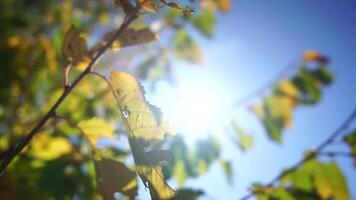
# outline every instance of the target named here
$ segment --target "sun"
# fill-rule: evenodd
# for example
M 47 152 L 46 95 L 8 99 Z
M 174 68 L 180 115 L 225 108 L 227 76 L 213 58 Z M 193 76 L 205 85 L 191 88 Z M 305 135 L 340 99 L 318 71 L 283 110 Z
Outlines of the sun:
M 208 88 L 210 87 L 204 87 L 196 85 L 190 85 L 187 87 L 172 88 L 164 83 L 159 83 L 158 88 L 159 93 L 153 100 L 162 110 L 166 119 L 171 123 L 177 133 L 184 134 L 189 141 L 194 141 L 205 136 L 216 124 L 218 120 L 219 108 L 220 103 L 219 102 L 220 95 L 215 91 Z

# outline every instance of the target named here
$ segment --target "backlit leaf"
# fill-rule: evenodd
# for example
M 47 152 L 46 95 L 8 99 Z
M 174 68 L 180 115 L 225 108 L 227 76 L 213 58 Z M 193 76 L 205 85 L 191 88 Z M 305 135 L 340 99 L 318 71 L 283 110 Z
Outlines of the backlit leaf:
M 346 181 L 343 175 L 338 166 L 335 162 L 328 163 L 324 163 L 317 161 L 313 160 L 306 164 L 306 168 L 309 169 L 313 177 L 314 184 L 317 192 L 323 199 L 330 199 L 341 200 L 350 199 Z
M 213 32 L 215 27 L 216 20 L 215 15 L 213 12 L 208 11 L 204 11 L 200 13 L 198 14 L 200 15 L 195 15 L 191 17 L 191 22 L 204 36 L 208 37 L 212 37 Z
M 88 139 L 90 143 L 94 146 L 96 146 L 97 140 L 102 137 L 104 137 L 113 138 L 113 134 L 114 128 L 104 120 L 100 118 L 94 117 L 88 120 L 82 120 L 82 121 L 78 123 L 78 125 L 84 133 L 85 135 Z
M 230 184 L 232 183 L 233 174 L 231 162 L 220 159 L 219 162 L 221 165 L 225 173 L 227 179 Z
M 174 41 L 175 47 L 175 52 L 177 57 L 181 59 L 184 59 L 190 62 L 195 63 L 201 63 L 202 61 L 202 54 L 201 50 L 197 44 L 193 39 L 191 36 L 189 36 L 187 31 L 183 29 L 176 33 Z
M 110 199 L 114 200 L 114 193 L 119 192 L 132 199 L 137 195 L 138 184 L 137 183 L 136 173 L 128 168 L 121 162 L 105 158 L 95 161 L 95 165 L 97 185 L 99 191 L 105 199 Z
M 165 134 L 172 133 L 172 130 L 168 124 L 162 120 L 162 114 L 159 109 L 149 104 L 145 99 L 142 87 L 134 77 L 126 73 L 117 71 L 113 71 L 111 75 L 111 82 L 113 89 L 114 95 L 120 109 L 131 149 L 134 159 L 136 165 L 136 169 L 146 187 L 150 188 L 150 194 L 153 199 L 165 199 L 172 198 L 175 194 L 174 190 L 167 185 L 161 171 L 161 166 L 157 163 L 153 162 L 148 158 L 146 148 L 155 148 L 157 144 L 161 143 Z M 152 153 L 149 157 L 153 156 Z
M 159 39 L 159 35 L 158 35 L 154 33 L 149 29 L 148 28 L 144 28 L 144 29 L 137 30 L 133 29 L 127 29 L 122 32 L 122 33 L 113 44 L 111 47 L 112 50 L 118 50 L 124 47 L 148 43 Z M 108 41 L 115 36 L 116 32 L 117 31 L 113 31 L 108 33 L 104 36 L 104 41 Z
M 244 151 L 249 149 L 253 146 L 254 140 L 253 141 L 253 136 L 246 133 L 238 126 L 236 122 L 233 122 L 232 125 L 235 132 L 237 136 L 237 141 L 236 141 L 240 148 Z
M 43 160 L 52 160 L 58 158 L 63 155 L 70 153 L 72 150 L 72 146 L 70 142 L 66 138 L 62 137 L 53 137 L 49 135 L 50 134 L 43 132 L 41 132 L 37 134 L 37 136 L 32 140 L 31 144 L 32 150 L 32 154 L 36 157 Z
M 182 161 L 184 160 L 178 160 L 174 168 L 174 177 L 177 182 L 179 186 L 184 185 L 182 184 L 186 181 L 187 177 L 185 165 L 186 164 Z

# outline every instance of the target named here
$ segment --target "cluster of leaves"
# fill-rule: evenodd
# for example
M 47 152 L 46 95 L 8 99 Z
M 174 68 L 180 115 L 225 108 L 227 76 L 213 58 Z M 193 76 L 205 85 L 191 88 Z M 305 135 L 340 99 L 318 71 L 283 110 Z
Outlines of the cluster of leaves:
M 114 199 L 114 194 L 118 192 L 132 200 L 137 196 L 138 184 L 137 173 L 153 199 L 195 199 L 205 192 L 184 188 L 174 191 L 165 181 L 173 177 L 181 187 L 188 178 L 194 178 L 205 174 L 214 162 L 220 163 L 230 183 L 232 175 L 231 163 L 220 158 L 220 146 L 215 138 L 211 137 L 197 141 L 194 149 L 189 149 L 181 136 L 177 135 L 164 144 L 165 134 L 174 132 L 163 119 L 160 111 L 145 100 L 143 88 L 134 77 L 146 82 L 154 83 L 158 80 L 167 79 L 174 83 L 174 75 L 170 65 L 171 56 L 193 63 L 202 63 L 202 51 L 192 35 L 190 25 L 204 37 L 213 38 L 217 11 L 227 12 L 230 8 L 230 0 L 204 0 L 193 2 L 191 7 L 182 6 L 174 2 L 145 0 L 131 1 L 122 0 L 108 1 L 72 1 L 68 0 L 43 2 L 42 0 L 28 1 L 5 0 L 0 2 L 0 56 L 0 76 L 2 83 L 0 90 L 0 158 L 11 151 L 10 147 L 18 143 L 70 84 L 71 78 L 81 73 L 101 50 L 115 38 L 110 48 L 116 60 L 108 58 L 96 64 L 95 69 L 104 73 L 116 62 L 126 66 L 114 66 L 122 70 L 112 72 L 110 80 L 102 76 L 88 76 L 81 81 L 61 105 L 51 120 L 11 164 L 0 181 L 0 199 L 20 199 L 24 198 L 45 199 L 51 198 L 60 199 L 74 198 L 89 199 Z M 282 130 L 291 126 L 293 109 L 298 105 L 313 105 L 320 100 L 322 87 L 332 82 L 332 76 L 327 67 L 328 58 L 311 50 L 303 55 L 303 62 L 296 75 L 277 83 L 270 95 L 265 98 L 262 104 L 253 108 L 273 140 L 280 143 Z M 343 176 L 335 163 L 328 163 L 312 160 L 282 179 L 278 187 L 256 186 L 255 191 L 259 198 L 295 199 L 304 195 L 313 199 L 348 199 L 348 194 Z M 116 31 L 105 32 L 101 41 L 93 45 L 93 40 L 97 39 L 96 28 L 110 30 L 127 16 L 139 15 L 137 21 L 121 32 L 117 38 Z M 254 139 L 234 123 L 238 144 L 242 150 L 250 149 Z M 355 156 L 355 133 L 345 136 L 345 142 L 350 146 Z M 128 138 L 129 146 L 108 145 L 120 138 L 120 143 Z M 64 69 L 58 66 L 67 66 L 64 74 L 65 88 L 61 74 Z M 168 35 L 167 39 L 159 40 L 159 34 Z M 144 10 L 160 16 L 141 14 Z M 148 46 L 142 45 L 154 41 L 154 45 Z M 140 49 L 132 47 L 140 44 Z M 194 8 L 197 14 L 191 15 Z M 132 155 L 134 163 L 129 162 Z M 132 76 L 122 71 L 128 71 Z
M 263 98 L 263 103 L 252 107 L 253 112 L 256 114 L 264 126 L 270 138 L 274 141 L 280 143 L 282 140 L 282 131 L 288 128 L 292 127 L 293 117 L 293 110 L 299 105 L 314 105 L 320 101 L 323 86 L 329 85 L 333 79 L 332 72 L 327 68 L 328 60 L 324 55 L 314 51 L 306 51 L 303 56 L 303 62 L 299 68 L 297 73 L 288 79 L 284 79 L 277 83 L 270 95 Z
M 222 168 L 226 175 L 228 181 L 231 182 L 232 175 L 232 171 L 230 162 L 221 159 L 220 152 L 220 145 L 217 138 L 211 136 L 207 138 L 198 140 L 194 143 L 194 148 L 190 148 L 185 144 L 184 139 L 182 135 L 177 135 L 168 142 L 169 146 L 169 150 L 174 156 L 174 160 L 164 165 L 163 169 L 166 179 L 174 178 L 178 184 L 180 186 L 184 185 L 185 181 L 189 178 L 194 178 L 205 174 L 208 170 L 211 165 L 215 162 L 221 164 Z
M 303 199 L 332 199 L 339 200 L 350 199 L 346 181 L 336 162 L 322 162 L 314 159 L 306 162 L 303 165 L 291 172 L 290 172 L 280 180 L 277 186 L 263 186 L 259 184 L 255 184 L 252 190 L 257 196 L 259 200 L 276 199 L 284 199 L 288 200 Z
M 116 87 L 114 97 L 105 81 L 98 77 L 90 75 L 81 81 L 57 110 L 56 114 L 44 128 L 10 165 L 1 181 L 0 199 L 24 198 L 30 196 L 36 199 L 54 198 L 59 199 L 78 197 L 84 199 L 97 198 L 97 190 L 104 198 L 112 199 L 115 192 L 119 192 L 130 198 L 137 196 L 137 178 L 133 165 L 129 165 L 127 161 L 132 152 L 138 173 L 154 198 L 171 198 L 175 192 L 166 184 L 159 165 L 164 160 L 170 160 L 171 155 L 167 151 L 158 149 L 168 127 L 164 127 L 158 110 L 144 101 L 142 88 L 137 84 L 133 84 L 138 88 L 128 88 L 128 92 L 123 92 L 121 86 L 127 85 L 126 80 L 136 80 L 127 74 L 120 74 L 125 76 L 124 83 L 117 87 L 116 80 L 111 80 L 112 85 Z M 25 135 L 38 121 L 44 112 L 48 111 L 64 90 L 61 66 L 67 66 L 66 84 L 70 84 L 72 78 L 81 73 L 97 54 L 115 35 L 115 31 L 108 31 L 102 38 L 101 42 L 93 44 L 93 39 L 98 39 L 95 33 L 96 28 L 111 29 L 116 25 L 116 21 L 122 21 L 124 15 L 131 15 L 137 7 L 132 1 L 73 1 L 65 0 L 60 2 L 26 1 L 5 0 L 1 2 L 1 21 L 2 27 L 0 43 L 1 64 L 0 75 L 3 83 L 0 89 L 0 148 L 1 158 L 11 151 L 10 147 L 22 140 Z M 218 10 L 225 11 L 229 9 L 228 1 L 200 1 L 191 6 L 195 9 L 200 9 L 209 14 L 188 16 L 193 12 L 192 8 L 165 1 L 153 2 L 149 1 L 138 1 L 146 11 L 159 14 L 158 18 L 139 13 L 139 19 L 122 32 L 111 47 L 112 51 L 120 52 L 124 57 L 116 56 L 115 62 L 129 64 L 122 70 L 134 69 L 131 73 L 146 81 L 167 77 L 171 71 L 160 70 L 162 60 L 169 61 L 169 56 L 164 49 L 169 49 L 172 54 L 189 56 L 189 59 L 183 56 L 177 56 L 186 60 L 201 60 L 201 50 L 185 28 L 190 23 L 205 35 L 211 37 L 215 22 L 215 14 Z M 161 24 L 158 32 L 170 31 L 177 40 L 160 41 L 153 48 L 143 47 L 144 52 L 130 46 L 145 44 L 159 39 L 158 34 L 144 24 Z M 124 137 L 120 134 L 125 126 L 130 147 L 117 148 L 109 145 L 105 148 L 100 148 L 100 142 L 103 137 L 111 141 Z M 179 189 L 175 198 L 190 196 L 195 197 L 203 194 L 201 190 Z M 108 58 L 95 65 L 95 69 L 106 71 L 114 62 Z M 141 58 L 151 54 L 154 61 L 149 66 L 141 63 Z M 16 15 L 14 7 L 23 11 Z M 158 128 L 162 134 L 155 135 Z M 131 67 L 130 63 L 141 67 Z M 126 94 L 133 97 L 127 100 Z M 154 133 L 149 137 L 148 132 Z M 188 54 L 193 51 L 198 53 Z

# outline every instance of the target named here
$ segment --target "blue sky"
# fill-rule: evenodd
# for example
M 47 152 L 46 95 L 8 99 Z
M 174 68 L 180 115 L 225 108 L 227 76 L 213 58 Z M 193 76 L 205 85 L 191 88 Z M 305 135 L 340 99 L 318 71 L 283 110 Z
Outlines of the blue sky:
M 221 124 L 211 129 L 214 135 L 222 137 L 223 157 L 233 161 L 234 176 L 233 185 L 228 184 L 219 165 L 213 165 L 207 174 L 196 180 L 189 180 L 186 185 L 204 189 L 212 199 L 235 199 L 244 195 L 252 182 L 267 182 L 284 168 L 292 165 L 302 157 L 304 151 L 315 147 L 337 128 L 356 105 L 356 1 L 347 0 L 341 1 L 310 0 L 288 1 L 233 1 L 233 8 L 229 13 L 220 15 L 213 40 L 199 39 L 205 54 L 205 61 L 203 66 L 190 66 L 180 62 L 175 64 L 181 87 L 206 88 L 211 92 L 212 96 L 219 96 L 219 111 L 214 119 Z M 236 100 L 262 85 L 273 77 L 290 62 L 298 59 L 301 53 L 309 49 L 315 49 L 329 56 L 331 60 L 330 66 L 336 77 L 335 82 L 324 90 L 322 102 L 312 107 L 298 107 L 294 115 L 294 127 L 284 133 L 283 145 L 277 145 L 269 141 L 265 132 L 258 120 L 243 108 L 231 109 L 230 105 Z M 226 139 L 224 132 L 232 117 L 245 129 L 253 134 L 255 138 L 255 145 L 253 149 L 245 153 L 240 152 L 231 142 Z M 352 198 L 356 199 L 356 191 L 350 188 L 356 188 L 356 171 L 352 166 L 352 160 L 345 158 L 337 159 L 347 177 Z M 163 100 L 152 99 L 154 103 L 165 108 Z M 355 128 L 356 123 L 353 123 L 350 129 Z

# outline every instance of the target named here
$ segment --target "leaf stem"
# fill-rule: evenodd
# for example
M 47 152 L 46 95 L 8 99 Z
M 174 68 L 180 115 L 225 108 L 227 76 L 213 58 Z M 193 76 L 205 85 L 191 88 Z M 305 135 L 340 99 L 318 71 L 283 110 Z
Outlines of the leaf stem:
M 32 139 L 40 130 L 45 124 L 48 120 L 56 115 L 56 110 L 71 92 L 85 76 L 89 74 L 93 69 L 95 64 L 106 50 L 110 47 L 113 43 L 122 33 L 129 25 L 133 21 L 138 17 L 134 12 L 133 14 L 127 15 L 113 37 L 103 46 L 98 50 L 98 52 L 91 61 L 83 72 L 76 78 L 72 84 L 65 87 L 61 96 L 57 100 L 54 104 L 49 110 L 41 119 L 35 127 L 17 144 L 9 148 L 11 149 L 8 154 L 6 154 L 0 165 L 0 176 L 2 176 L 5 170 L 10 163 L 29 143 Z

